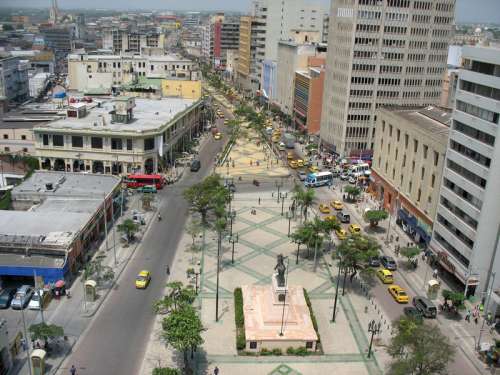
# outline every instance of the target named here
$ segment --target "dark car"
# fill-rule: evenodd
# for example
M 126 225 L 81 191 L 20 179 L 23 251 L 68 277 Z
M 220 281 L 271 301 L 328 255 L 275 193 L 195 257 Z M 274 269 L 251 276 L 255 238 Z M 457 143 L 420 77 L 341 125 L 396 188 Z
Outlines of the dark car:
M 381 256 L 380 259 L 380 261 L 384 267 L 385 268 L 391 271 L 393 271 L 397 270 L 397 264 L 393 257 L 387 256 Z
M 424 317 L 429 318 L 436 318 L 437 314 L 437 309 L 433 302 L 427 298 L 423 296 L 415 296 L 413 299 L 413 306 L 420 311 L 420 312 Z
M 0 309 L 7 309 L 10 305 L 13 298 L 16 292 L 16 288 L 4 288 L 0 293 Z
M 414 307 L 406 307 L 403 309 L 405 316 L 406 316 L 420 322 L 424 321 L 423 320 L 423 315 L 421 312 L 421 311 Z
M 369 265 L 372 267 L 379 267 L 380 265 L 380 261 L 379 257 L 373 257 L 369 259 Z
M 201 163 L 200 160 L 195 160 L 191 163 L 190 170 L 190 171 L 195 172 L 199 171 L 201 167 Z

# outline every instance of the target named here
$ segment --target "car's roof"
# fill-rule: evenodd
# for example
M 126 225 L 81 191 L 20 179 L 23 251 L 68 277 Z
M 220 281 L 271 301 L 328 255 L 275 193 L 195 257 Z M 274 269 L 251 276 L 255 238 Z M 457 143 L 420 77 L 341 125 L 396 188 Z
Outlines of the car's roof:
M 139 272 L 139 276 L 145 276 L 149 275 L 150 272 L 147 270 L 143 270 Z
M 381 272 L 385 275 L 392 275 L 392 272 L 386 269 L 380 269 L 379 272 Z

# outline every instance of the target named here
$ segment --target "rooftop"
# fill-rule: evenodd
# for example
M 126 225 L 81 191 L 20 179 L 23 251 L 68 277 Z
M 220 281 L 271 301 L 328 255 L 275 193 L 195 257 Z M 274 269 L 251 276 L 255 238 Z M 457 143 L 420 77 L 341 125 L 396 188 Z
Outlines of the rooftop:
M 108 195 L 121 181 L 118 177 L 110 175 L 75 173 L 48 171 L 35 171 L 32 176 L 16 187 L 12 190 L 14 200 L 16 195 L 31 194 L 36 194 L 43 197 L 70 197 L 74 200 L 82 198 L 102 200 L 104 194 Z M 47 190 L 47 184 L 52 184 L 52 190 Z
M 36 126 L 58 119 L 57 112 L 53 112 L 49 113 L 41 111 L 33 111 L 26 109 L 21 108 L 21 109 L 10 111 L 0 115 L 0 129 L 31 129 Z
M 84 56 L 84 61 L 93 60 L 143 60 L 165 62 L 187 62 L 191 63 L 192 61 L 179 55 L 174 54 L 162 55 L 158 56 L 138 55 L 131 55 L 125 54 L 121 55 L 105 54 L 70 54 L 67 59 L 74 61 L 81 61 L 81 57 Z
M 434 137 L 439 137 L 439 141 L 447 141 L 452 119 L 452 111 L 439 107 L 429 106 L 427 107 L 417 107 L 413 108 L 403 107 L 385 107 L 382 109 L 418 125 L 415 130 L 424 132 Z
M 112 123 L 112 117 L 110 112 L 114 110 L 113 98 L 109 98 L 98 102 L 88 103 L 87 108 L 88 112 L 87 116 L 79 118 L 66 118 L 58 120 L 39 126 L 41 128 L 78 130 L 86 130 L 98 132 L 128 132 L 139 133 L 157 130 L 172 120 L 179 114 L 193 105 L 198 101 L 179 98 L 148 99 L 136 98 L 135 101 L 136 106 L 133 111 L 133 120 L 129 123 Z M 100 125 L 101 118 L 104 119 L 104 125 Z

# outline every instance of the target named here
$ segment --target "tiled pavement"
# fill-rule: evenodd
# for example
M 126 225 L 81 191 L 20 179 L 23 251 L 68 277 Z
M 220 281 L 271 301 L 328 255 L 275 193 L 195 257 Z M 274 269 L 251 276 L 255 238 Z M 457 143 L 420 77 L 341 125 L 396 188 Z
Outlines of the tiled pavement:
M 306 250 L 302 247 L 298 266 L 295 263 L 297 246 L 288 239 L 288 221 L 281 214 L 281 207 L 271 196 L 271 192 L 263 193 L 237 193 L 233 202 L 233 206 L 237 214 L 232 230 L 239 235 L 239 242 L 235 246 L 235 262 L 231 265 L 231 248 L 228 242 L 224 241 L 221 260 L 219 322 L 215 322 L 216 250 L 215 233 L 208 234 L 205 248 L 202 254 L 203 272 L 199 302 L 201 306 L 201 314 L 206 330 L 204 334 L 205 343 L 197 358 L 197 373 L 202 374 L 218 366 L 222 374 L 240 372 L 266 375 L 271 374 L 317 374 L 336 371 L 352 374 L 382 374 L 379 361 L 385 362 L 387 358 L 378 351 L 374 358 L 368 359 L 366 355 L 368 340 L 365 328 L 372 314 L 364 314 L 365 302 L 362 297 L 348 293 L 339 299 L 339 307 L 336 324 L 330 322 L 332 311 L 335 286 L 332 282 L 332 273 L 337 271 L 331 265 L 328 256 L 321 258 L 317 272 L 313 272 L 312 250 L 310 259 L 305 259 Z M 280 253 L 289 257 L 289 284 L 294 285 L 302 285 L 308 290 L 318 323 L 324 351 L 323 355 L 302 357 L 250 356 L 238 356 L 235 347 L 235 336 L 233 294 L 234 288 L 246 284 L 270 284 L 276 257 Z M 292 230 L 300 222 L 292 220 Z M 252 207 L 258 211 L 256 215 L 251 214 Z M 259 194 L 261 195 L 261 206 L 258 205 Z

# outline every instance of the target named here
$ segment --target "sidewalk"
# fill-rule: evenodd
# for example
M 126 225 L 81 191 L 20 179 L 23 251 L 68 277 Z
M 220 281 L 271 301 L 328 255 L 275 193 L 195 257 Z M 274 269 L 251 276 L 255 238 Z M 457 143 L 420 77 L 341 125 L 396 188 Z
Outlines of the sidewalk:
M 80 275 L 73 282 L 70 289 L 71 298 L 63 297 L 59 300 L 52 300 L 44 314 L 45 322 L 63 327 L 67 341 L 61 340 L 57 352 L 46 357 L 47 374 L 55 374 L 83 332 L 114 286 L 114 281 L 105 287 L 98 288 L 97 294 L 99 298 L 94 302 L 83 301 L 83 281 Z M 120 234 L 115 232 L 111 222 L 108 228 L 108 248 L 106 251 L 106 240 L 102 241 L 96 254 L 101 253 L 105 254 L 103 265 L 112 267 L 115 274 L 114 280 L 117 280 L 140 243 L 140 240 L 152 221 L 154 211 L 145 212 L 146 225 L 141 226 L 140 231 L 137 235 L 138 241 L 125 248 L 120 241 Z M 22 352 L 14 361 L 13 367 L 10 371 L 9 375 L 19 374 L 24 375 L 30 375 L 27 360 L 27 352 Z M 129 197 L 128 207 L 122 217 L 118 217 L 115 226 L 130 217 L 133 210 L 138 210 L 140 195 L 135 194 Z M 116 245 L 116 252 L 112 250 L 114 241 Z M 39 323 L 38 319 L 31 323 Z M 115 252 L 116 254 L 116 265 L 115 262 Z

